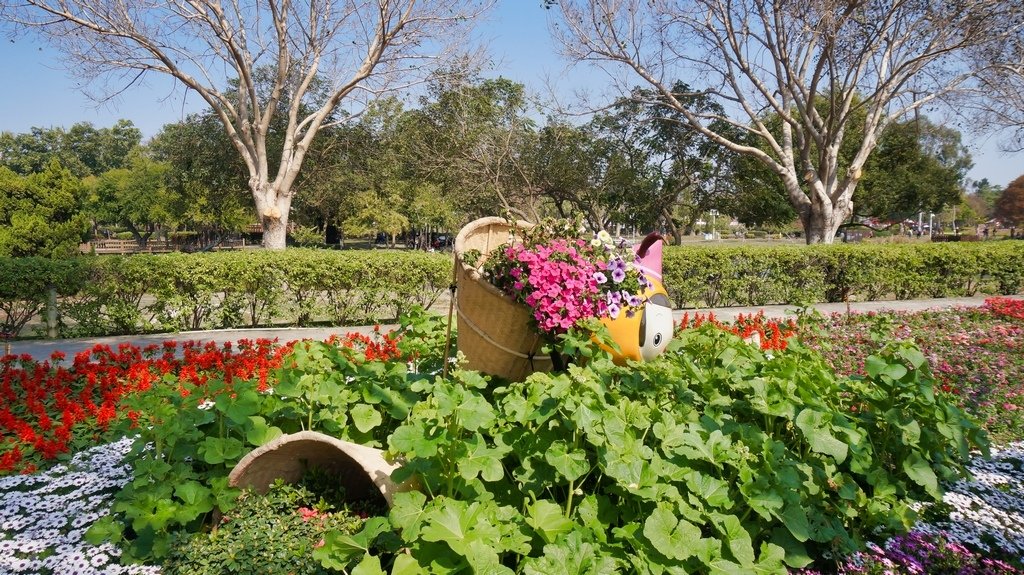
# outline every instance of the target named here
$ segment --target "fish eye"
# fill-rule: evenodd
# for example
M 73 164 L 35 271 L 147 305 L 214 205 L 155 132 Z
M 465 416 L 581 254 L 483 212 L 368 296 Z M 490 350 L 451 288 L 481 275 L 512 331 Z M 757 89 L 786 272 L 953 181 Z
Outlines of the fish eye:
M 662 342 L 663 338 L 661 333 L 660 332 L 655 334 L 653 340 L 654 346 L 659 346 Z

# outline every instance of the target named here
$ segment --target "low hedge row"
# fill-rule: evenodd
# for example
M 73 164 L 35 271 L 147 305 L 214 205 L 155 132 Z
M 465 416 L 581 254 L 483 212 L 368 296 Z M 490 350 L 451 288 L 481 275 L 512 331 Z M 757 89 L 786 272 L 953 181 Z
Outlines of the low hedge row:
M 59 275 L 60 336 L 73 337 L 267 325 L 307 325 L 317 322 L 330 322 L 338 325 L 366 323 L 397 317 L 414 305 L 431 306 L 451 282 L 451 256 L 416 252 L 300 250 L 290 249 L 283 252 L 263 251 L 87 257 L 68 262 L 48 262 L 44 260 L 0 260 L 0 274 L 7 265 L 11 278 L 0 286 L 0 309 L 13 305 L 40 310 L 45 302 L 47 285 Z M 0 322 L 0 329 L 15 333 L 28 321 L 24 313 L 15 317 L 8 314 L 8 326 Z
M 710 248 L 697 246 L 667 247 L 664 254 L 664 283 L 676 307 L 715 307 L 899 299 L 970 296 L 980 293 L 1006 295 L 1019 293 L 1024 282 L 1024 242 L 1006 241 L 1002 242 L 927 244 L 866 244 L 815 246 L 755 246 Z
M 69 261 L 54 261 L 32 258 L 0 260 L 0 332 L 16 333 L 45 306 L 48 286 L 54 286 L 59 297 L 62 337 L 284 324 L 302 326 L 317 322 L 352 324 L 395 318 L 414 305 L 430 306 L 451 282 L 452 256 L 411 251 L 341 251 L 292 249 L 282 252 L 263 251 L 90 257 Z M 667 247 L 664 254 L 664 283 L 677 308 L 785 304 L 1019 293 L 1024 282 L 1024 242 L 998 242 L 930 244 L 866 244 L 821 246 Z

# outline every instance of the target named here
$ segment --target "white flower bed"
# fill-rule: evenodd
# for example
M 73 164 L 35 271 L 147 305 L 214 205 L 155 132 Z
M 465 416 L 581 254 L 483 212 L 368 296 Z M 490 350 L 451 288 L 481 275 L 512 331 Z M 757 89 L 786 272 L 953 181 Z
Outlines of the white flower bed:
M 120 550 L 110 543 L 94 546 L 85 541 L 84 535 L 89 526 L 99 518 L 109 513 L 114 495 L 130 479 L 130 468 L 122 461 L 132 444 L 132 439 L 124 439 L 114 443 L 98 446 L 76 454 L 70 462 L 33 475 L 14 475 L 0 478 L 0 574 L 108 575 L 121 574 L 158 574 L 160 568 L 139 565 L 123 566 L 119 564 Z
M 968 466 L 973 476 L 973 481 L 962 480 L 947 486 L 942 505 L 932 510 L 924 509 L 920 510 L 928 520 L 916 524 L 915 531 L 934 534 L 943 531 L 950 540 L 985 551 L 998 549 L 1024 561 L 1024 442 L 1015 442 L 1004 448 L 992 449 L 992 460 L 973 458 Z

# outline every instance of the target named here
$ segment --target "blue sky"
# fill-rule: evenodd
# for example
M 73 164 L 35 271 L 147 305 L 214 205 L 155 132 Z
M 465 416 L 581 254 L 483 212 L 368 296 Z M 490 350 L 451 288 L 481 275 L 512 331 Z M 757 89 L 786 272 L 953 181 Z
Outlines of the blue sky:
M 60 56 L 44 45 L 23 37 L 12 43 L 5 38 L 0 43 L 0 78 L 8 79 L 0 94 L 0 131 L 25 132 L 32 127 L 68 126 L 84 120 L 100 127 L 112 125 L 119 118 L 130 119 L 147 138 L 157 133 L 164 124 L 175 122 L 205 107 L 198 97 L 185 98 L 169 79 L 154 75 L 149 76 L 145 85 L 134 87 L 114 101 L 99 106 L 84 95 L 74 79 L 62 69 Z M 580 88 L 593 90 L 602 85 L 604 72 L 582 69 L 568 71 L 548 33 L 548 11 L 541 7 L 541 0 L 499 0 L 494 12 L 478 29 L 478 35 L 489 44 L 496 65 L 488 75 L 500 75 L 522 83 L 535 92 L 545 92 L 545 78 L 556 78 L 559 93 L 567 95 Z M 1024 153 L 1005 155 L 999 152 L 994 138 L 981 139 L 965 134 L 965 142 L 970 149 L 976 166 L 968 175 L 973 179 L 987 178 L 995 184 L 1004 186 L 1024 171 Z

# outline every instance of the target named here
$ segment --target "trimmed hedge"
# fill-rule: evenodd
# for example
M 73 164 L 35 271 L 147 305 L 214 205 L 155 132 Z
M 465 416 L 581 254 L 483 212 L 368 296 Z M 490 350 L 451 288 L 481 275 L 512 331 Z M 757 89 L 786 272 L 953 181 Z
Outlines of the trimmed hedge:
M 396 318 L 414 305 L 429 307 L 450 284 L 452 260 L 448 255 L 408 251 L 346 251 L 291 249 L 281 252 L 257 250 L 242 252 L 85 257 L 70 261 L 55 261 L 36 258 L 0 259 L 0 332 L 16 333 L 45 306 L 47 286 L 54 285 L 60 295 L 61 337 L 72 337 L 267 325 L 308 325 L 322 321 L 337 325 L 371 323 Z M 715 307 L 963 296 L 1019 293 L 1024 283 L 1024 242 L 996 242 L 922 244 L 865 244 L 820 246 L 666 247 L 664 254 L 664 282 L 676 308 Z
M 372 323 L 396 318 L 414 305 L 431 306 L 451 282 L 453 261 L 450 256 L 415 252 L 307 250 L 293 248 L 283 252 L 258 250 L 241 252 L 84 257 L 74 261 L 77 272 L 76 289 L 66 290 L 60 301 L 61 337 L 72 337 L 276 325 L 303 326 L 322 321 L 337 325 Z M 16 293 L 0 293 L 0 309 L 16 301 L 38 313 L 46 296 L 44 288 L 37 298 L 33 288 Z M 33 270 L 22 266 L 16 274 L 38 286 Z M 11 260 L 0 260 L 0 271 L 11 264 Z
M 81 260 L 54 260 L 38 257 L 25 258 L 0 258 L 0 333 L 5 337 L 16 334 L 35 316 L 43 311 L 51 287 L 61 296 L 78 292 L 81 288 L 85 279 L 86 267 Z
M 1002 242 L 923 244 L 842 244 L 823 246 L 750 246 L 717 248 L 681 246 L 666 247 L 664 254 L 664 283 L 676 307 L 717 307 L 920 298 L 970 296 L 980 293 L 1006 295 L 1019 293 L 1024 281 L 1024 242 L 1006 241 Z

